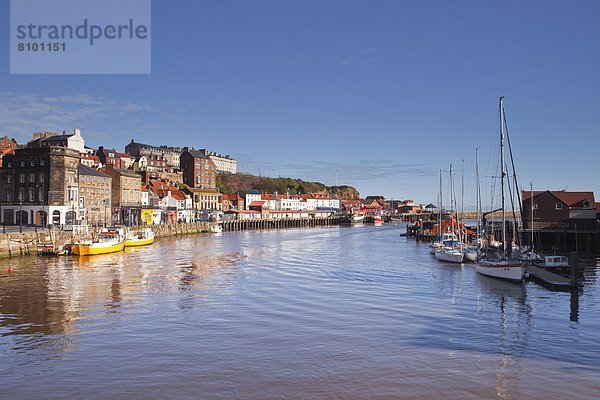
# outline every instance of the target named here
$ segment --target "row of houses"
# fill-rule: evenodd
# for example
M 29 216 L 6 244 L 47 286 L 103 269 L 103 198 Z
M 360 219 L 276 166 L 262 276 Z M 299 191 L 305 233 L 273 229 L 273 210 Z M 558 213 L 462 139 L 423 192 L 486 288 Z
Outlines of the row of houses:
M 7 137 L 0 139 L 0 223 L 7 225 L 45 225 L 114 224 L 138 224 L 143 222 L 190 221 L 197 217 L 199 211 L 216 211 L 221 209 L 222 198 L 216 189 L 217 162 L 227 160 L 227 173 L 235 172 L 237 162 L 230 157 L 215 153 L 186 147 L 182 148 L 143 145 L 132 141 L 124 153 L 100 146 L 97 150 L 87 147 L 79 129 L 75 129 L 72 134 L 47 132 L 34 133 L 32 140 L 25 145 L 20 145 Z

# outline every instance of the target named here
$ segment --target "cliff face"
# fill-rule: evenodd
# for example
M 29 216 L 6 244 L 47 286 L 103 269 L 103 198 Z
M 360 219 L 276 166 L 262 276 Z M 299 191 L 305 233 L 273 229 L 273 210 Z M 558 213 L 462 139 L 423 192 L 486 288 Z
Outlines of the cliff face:
M 341 199 L 353 199 L 358 198 L 359 194 L 357 190 L 350 186 L 327 187 L 323 184 L 319 182 L 308 182 L 300 179 L 286 178 L 273 178 L 242 174 L 217 174 L 217 188 L 221 193 L 228 194 L 232 194 L 241 189 L 255 189 L 263 193 L 280 193 L 301 194 L 314 192 L 323 193 L 336 194 Z
M 354 200 L 360 198 L 360 194 L 355 188 L 351 186 L 344 185 L 342 186 L 331 186 L 326 188 L 327 192 L 331 194 L 336 194 L 340 200 Z

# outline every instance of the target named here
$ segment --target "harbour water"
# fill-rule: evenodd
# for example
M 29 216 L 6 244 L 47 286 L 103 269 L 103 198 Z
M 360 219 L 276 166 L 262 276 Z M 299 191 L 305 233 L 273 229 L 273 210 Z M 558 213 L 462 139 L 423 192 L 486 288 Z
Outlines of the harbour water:
M 243 399 L 306 398 L 381 399 L 482 398 L 545 399 L 562 398 L 597 399 L 600 395 L 600 293 L 597 260 L 587 260 L 585 283 L 580 292 L 551 292 L 530 281 L 521 285 L 478 276 L 472 265 L 442 264 L 428 253 L 427 245 L 399 236 L 405 226 L 389 225 L 379 227 L 368 226 L 232 232 L 217 235 L 158 240 L 155 245 L 92 258 L 25 258 L 0 261 L 0 398 L 13 399 Z

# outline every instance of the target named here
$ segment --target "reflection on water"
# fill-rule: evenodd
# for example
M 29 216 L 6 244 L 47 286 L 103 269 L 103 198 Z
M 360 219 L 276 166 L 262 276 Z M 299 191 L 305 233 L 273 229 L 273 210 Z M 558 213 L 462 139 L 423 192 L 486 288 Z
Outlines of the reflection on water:
M 162 240 L 150 247 L 130 249 L 122 253 L 86 258 L 29 258 L 3 262 L 0 277 L 0 382 L 7 398 L 156 398 L 226 398 L 399 398 L 555 398 L 560 397 L 597 398 L 600 369 L 600 294 L 596 280 L 597 260 L 587 261 L 584 288 L 571 292 L 551 292 L 531 282 L 522 285 L 478 275 L 470 264 L 456 265 L 436 262 L 425 246 L 397 235 L 403 228 L 389 224 L 383 227 L 294 229 L 282 231 L 251 231 Z

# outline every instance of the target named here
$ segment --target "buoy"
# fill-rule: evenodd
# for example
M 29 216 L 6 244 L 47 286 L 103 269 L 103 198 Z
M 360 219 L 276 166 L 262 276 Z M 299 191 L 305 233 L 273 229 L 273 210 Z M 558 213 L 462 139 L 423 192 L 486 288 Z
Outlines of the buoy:
M 10 273 L 14 272 L 14 270 L 11 266 L 10 268 L 9 266 L 8 271 Z

